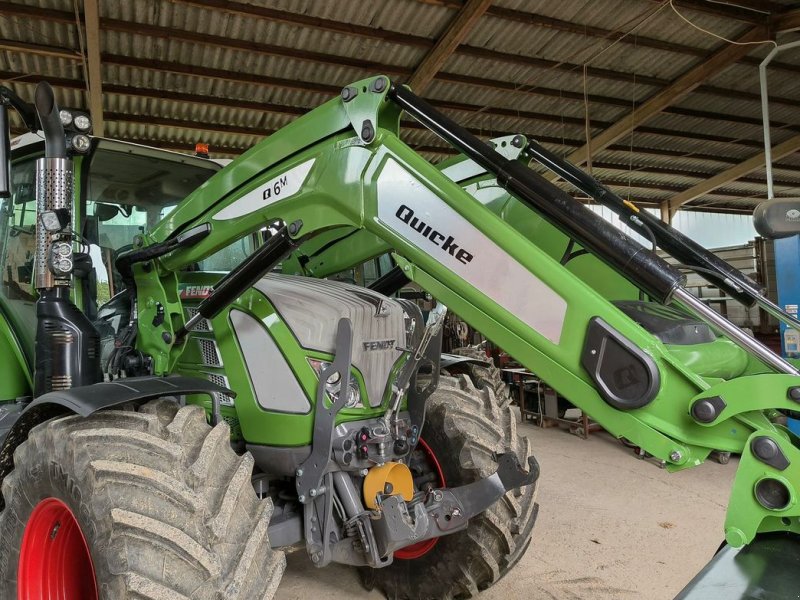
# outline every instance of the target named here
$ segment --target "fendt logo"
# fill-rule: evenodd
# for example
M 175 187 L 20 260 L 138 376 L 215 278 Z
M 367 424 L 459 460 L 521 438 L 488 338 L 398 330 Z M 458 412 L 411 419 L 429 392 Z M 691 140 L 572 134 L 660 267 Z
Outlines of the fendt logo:
M 396 217 L 427 238 L 436 245 L 440 247 L 463 264 L 467 264 L 473 260 L 473 254 L 460 247 L 455 242 L 454 237 L 450 235 L 446 236 L 435 229 L 430 225 L 415 216 L 414 211 L 405 205 L 401 205 L 396 213 Z
M 388 339 L 390 340 L 367 341 L 363 342 L 363 348 L 365 351 L 382 350 L 393 349 L 395 345 L 395 339 Z

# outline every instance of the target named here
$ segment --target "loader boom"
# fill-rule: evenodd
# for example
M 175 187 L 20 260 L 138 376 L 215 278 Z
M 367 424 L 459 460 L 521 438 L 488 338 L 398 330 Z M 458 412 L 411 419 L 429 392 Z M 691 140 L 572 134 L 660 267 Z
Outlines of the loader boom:
M 402 272 L 567 397 L 614 435 L 627 438 L 677 470 L 700 464 L 713 449 L 743 454 L 726 520 L 726 539 L 738 547 L 766 531 L 800 532 L 800 508 L 796 502 L 800 477 L 800 451 L 796 437 L 767 418 L 767 410 L 796 410 L 800 381 L 795 368 L 740 332 L 685 292 L 679 272 L 516 160 L 509 160 L 444 117 L 408 90 L 379 75 L 350 85 L 339 97 L 300 118 L 251 149 L 181 202 L 134 250 L 131 267 L 136 286 L 136 318 L 142 325 L 135 342 L 138 351 L 151 357 L 155 374 L 171 373 L 185 348 L 181 341 L 186 319 L 178 293 L 178 272 L 274 221 L 297 225 L 289 234 L 297 247 L 281 262 L 283 272 L 322 277 L 390 250 Z M 697 371 L 681 353 L 630 318 L 611 298 L 580 278 L 532 237 L 527 237 L 405 144 L 399 137 L 399 116 L 404 109 L 487 171 L 530 214 L 538 214 L 546 227 L 554 228 L 653 299 L 665 305 L 677 299 L 682 311 L 711 324 L 703 348 L 737 360 L 735 371 Z M 169 246 L 178 236 L 204 226 L 210 232 L 192 244 Z M 162 247 L 161 256 L 144 251 Z

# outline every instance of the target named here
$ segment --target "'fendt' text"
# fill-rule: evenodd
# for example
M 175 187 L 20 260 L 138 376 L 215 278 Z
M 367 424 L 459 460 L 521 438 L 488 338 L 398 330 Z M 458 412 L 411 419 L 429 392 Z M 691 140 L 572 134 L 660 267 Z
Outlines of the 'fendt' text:
M 420 233 L 462 263 L 467 264 L 473 260 L 473 254 L 460 247 L 456 244 L 453 236 L 446 236 L 435 229 L 430 225 L 415 216 L 414 210 L 405 205 L 401 205 L 396 213 L 397 217 L 416 231 Z

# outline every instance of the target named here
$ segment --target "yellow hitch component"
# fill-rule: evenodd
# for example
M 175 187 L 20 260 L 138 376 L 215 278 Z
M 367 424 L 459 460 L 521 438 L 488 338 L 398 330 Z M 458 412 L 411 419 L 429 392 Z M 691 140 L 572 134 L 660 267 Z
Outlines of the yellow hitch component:
M 412 474 L 406 464 L 394 462 L 388 462 L 381 466 L 376 466 L 371 468 L 364 480 L 363 489 L 364 498 L 368 509 L 378 509 L 377 496 L 401 495 L 405 501 L 409 501 L 413 498 L 414 490 Z

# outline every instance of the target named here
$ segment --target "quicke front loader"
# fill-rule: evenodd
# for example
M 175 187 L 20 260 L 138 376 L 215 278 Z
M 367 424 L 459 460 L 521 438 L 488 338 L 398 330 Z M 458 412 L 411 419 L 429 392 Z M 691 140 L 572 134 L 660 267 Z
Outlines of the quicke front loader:
M 472 597 L 508 572 L 528 548 L 536 515 L 535 486 L 539 471 L 525 438 L 518 437 L 508 399 L 469 377 L 440 375 L 439 350 L 444 307 L 454 311 L 620 437 L 625 437 L 678 470 L 698 465 L 714 450 L 742 453 L 724 528 L 727 546 L 685 593 L 686 597 L 706 598 L 713 578 L 751 558 L 737 597 L 792 589 L 791 577 L 772 577 L 774 568 L 798 557 L 800 458 L 797 439 L 773 417 L 798 408 L 799 371 L 685 292 L 680 273 L 527 167 L 533 158 L 619 213 L 626 223 L 748 305 L 757 303 L 782 320 L 797 323 L 765 299 L 755 282 L 522 135 L 483 143 L 398 84 L 380 75 L 346 86 L 341 95 L 269 137 L 219 172 L 183 158 L 89 137 L 87 116 L 59 110 L 49 85 L 37 87 L 35 111 L 7 90 L 0 94 L 3 293 L 0 328 L 4 352 L 1 425 L 0 589 L 5 599 L 271 598 L 285 565 L 279 548 L 303 543 L 315 566 L 341 562 L 359 567 L 365 583 L 393 598 Z M 436 168 L 399 140 L 400 112 L 405 111 L 454 146 L 462 155 Z M 324 279 L 387 252 L 394 267 L 368 289 Z M 9 150 L 8 106 L 16 108 L 32 131 L 42 130 L 45 142 Z M 390 296 L 411 280 L 440 302 L 425 320 L 416 305 Z M 138 188 L 111 158 L 138 155 Z M 107 299 L 96 276 L 101 263 L 107 267 Z M 102 239 L 114 223 L 129 239 Z

